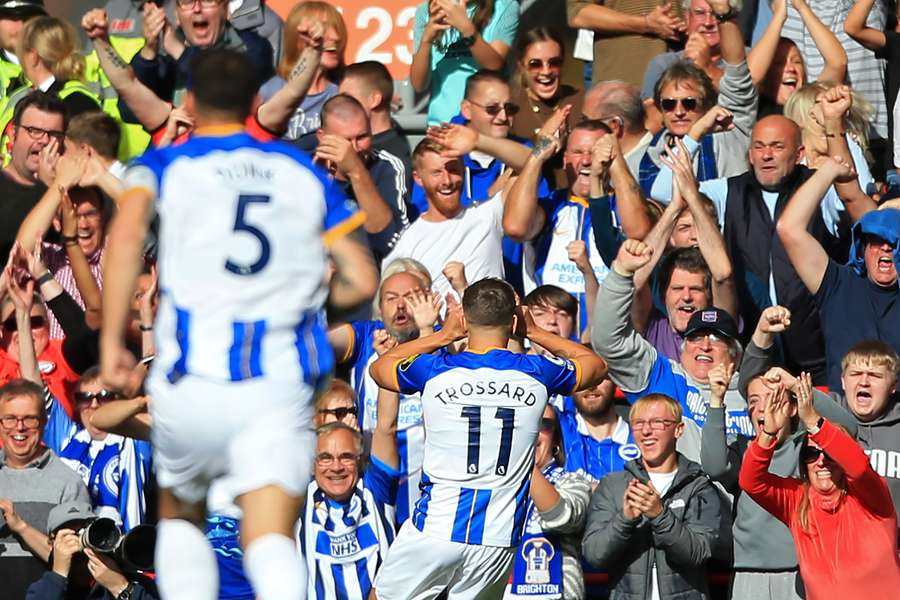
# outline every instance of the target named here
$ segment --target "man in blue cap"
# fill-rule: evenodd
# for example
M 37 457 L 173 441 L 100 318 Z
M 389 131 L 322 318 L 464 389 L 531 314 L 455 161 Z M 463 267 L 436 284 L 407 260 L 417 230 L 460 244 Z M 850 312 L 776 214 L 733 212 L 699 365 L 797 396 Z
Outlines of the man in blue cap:
M 807 230 L 808 223 L 826 192 L 833 182 L 855 177 L 855 170 L 852 163 L 830 157 L 821 163 L 816 172 L 796 193 L 788 205 L 777 225 L 777 231 L 792 264 L 815 300 L 823 322 L 829 389 L 841 391 L 841 359 L 855 343 L 870 340 L 880 340 L 900 352 L 900 299 L 897 270 L 900 259 L 900 210 L 889 208 L 865 213 L 852 228 L 852 245 L 848 265 L 841 265 L 830 259 L 820 244 Z

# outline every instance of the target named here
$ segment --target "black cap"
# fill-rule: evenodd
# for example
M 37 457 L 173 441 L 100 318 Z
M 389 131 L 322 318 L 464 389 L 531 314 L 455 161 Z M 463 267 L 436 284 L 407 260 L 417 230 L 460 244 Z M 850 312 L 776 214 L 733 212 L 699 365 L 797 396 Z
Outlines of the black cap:
M 709 332 L 718 334 L 733 341 L 738 341 L 738 331 L 736 322 L 728 312 L 718 308 L 711 307 L 695 312 L 691 317 L 683 334 L 685 339 L 698 332 Z
M 43 0 L 0 0 L 0 19 L 5 18 L 23 19 L 34 16 L 47 14 L 45 9 Z

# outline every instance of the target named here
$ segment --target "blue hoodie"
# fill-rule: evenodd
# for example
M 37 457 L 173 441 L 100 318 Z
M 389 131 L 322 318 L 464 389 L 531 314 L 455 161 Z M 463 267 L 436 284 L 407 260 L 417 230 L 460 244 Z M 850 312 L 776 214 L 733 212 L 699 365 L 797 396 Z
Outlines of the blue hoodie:
M 848 264 L 859 276 L 866 276 L 866 271 L 864 256 L 864 235 L 875 235 L 889 242 L 893 248 L 894 263 L 900 273 L 900 209 L 886 209 L 870 211 L 862 216 L 852 229 L 852 243 Z

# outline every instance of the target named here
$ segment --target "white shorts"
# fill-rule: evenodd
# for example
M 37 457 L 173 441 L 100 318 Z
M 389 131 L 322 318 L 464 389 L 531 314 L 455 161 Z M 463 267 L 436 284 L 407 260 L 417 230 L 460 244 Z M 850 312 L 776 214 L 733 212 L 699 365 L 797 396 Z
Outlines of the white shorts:
M 164 379 L 152 378 L 147 383 L 151 396 L 152 436 L 158 483 L 184 502 L 205 501 L 210 484 L 215 480 L 222 497 L 232 499 L 244 493 L 274 484 L 294 496 L 304 495 L 312 473 L 312 463 L 316 442 L 313 426 L 313 388 L 302 385 L 290 385 L 261 378 L 238 382 L 223 382 L 187 375 L 173 385 Z
M 498 599 L 502 597 L 514 559 L 515 548 L 464 544 L 440 539 L 422 533 L 407 519 L 391 546 L 375 580 L 376 596 L 378 600 L 423 600 L 436 598 L 443 590 L 448 589 L 448 600 Z

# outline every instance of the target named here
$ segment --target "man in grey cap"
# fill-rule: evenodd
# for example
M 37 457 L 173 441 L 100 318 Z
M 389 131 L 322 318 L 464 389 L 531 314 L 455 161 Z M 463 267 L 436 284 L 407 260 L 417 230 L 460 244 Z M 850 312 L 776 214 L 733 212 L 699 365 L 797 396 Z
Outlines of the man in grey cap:
M 46 14 L 43 0 L 0 0 L 0 100 L 4 99 L 11 91 L 25 85 L 26 81 L 15 52 L 21 30 L 26 20 L 34 16 Z

